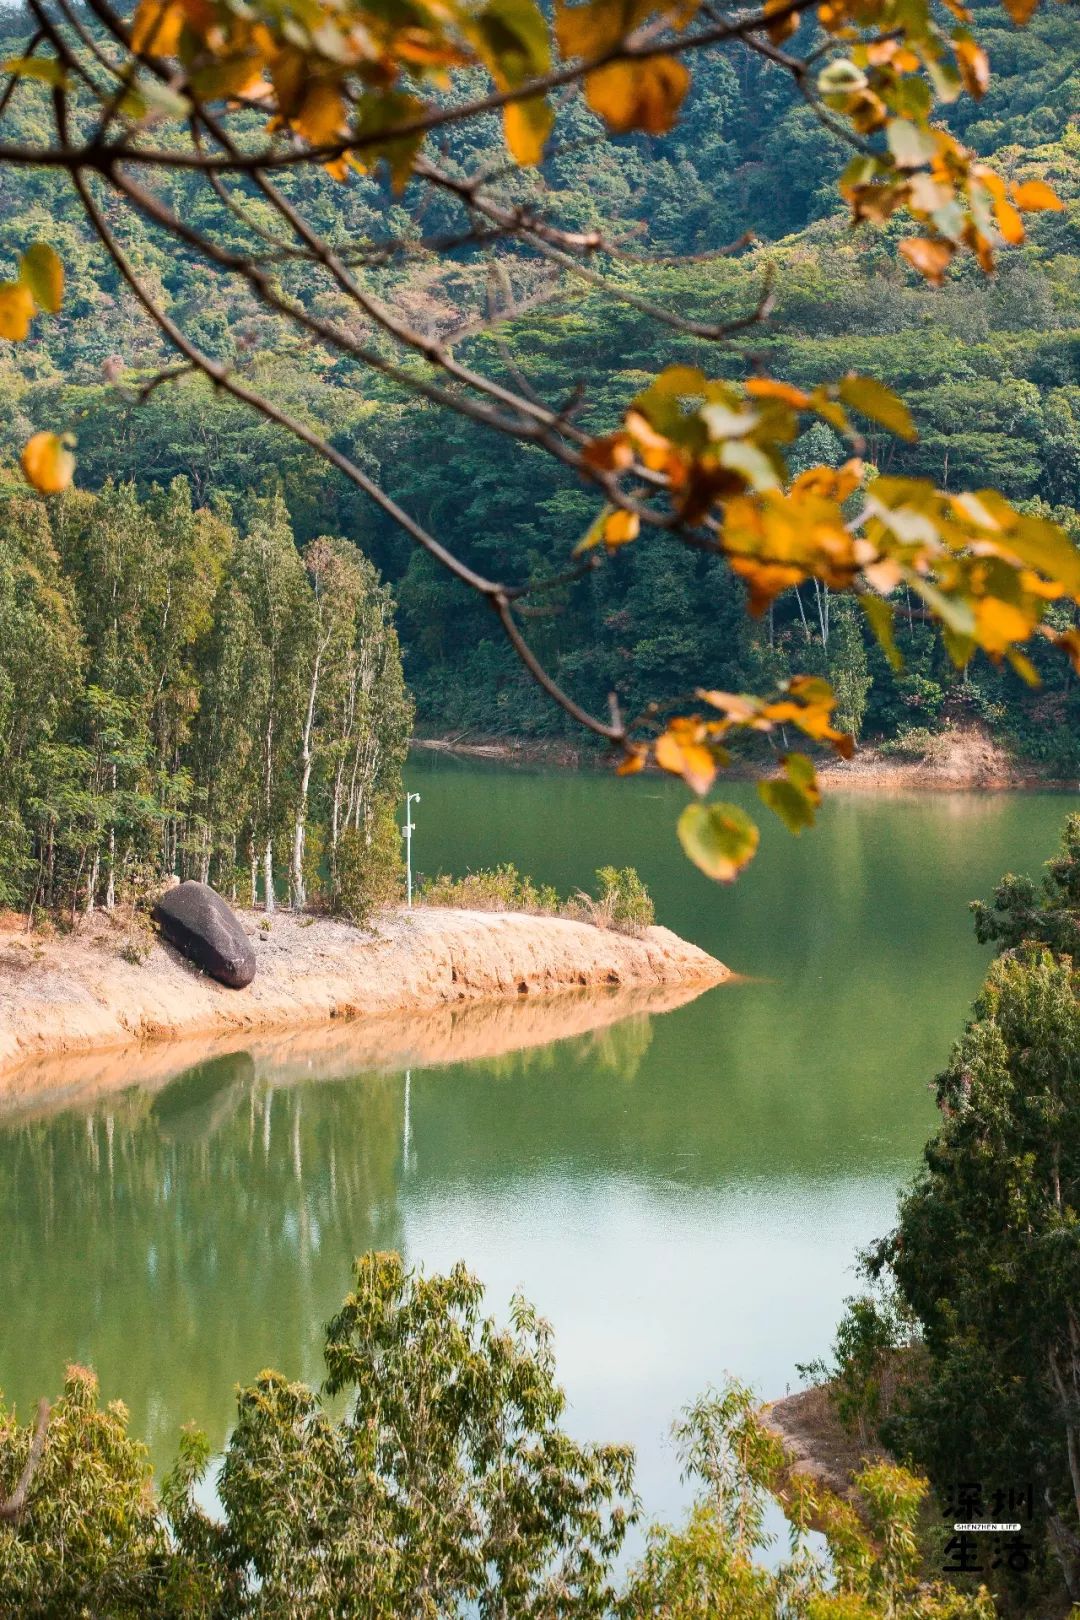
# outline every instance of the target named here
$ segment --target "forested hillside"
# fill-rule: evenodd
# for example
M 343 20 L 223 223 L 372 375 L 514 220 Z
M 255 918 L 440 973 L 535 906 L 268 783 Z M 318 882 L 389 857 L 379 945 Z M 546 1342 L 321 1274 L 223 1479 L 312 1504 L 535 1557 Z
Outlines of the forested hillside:
M 944 489 L 993 485 L 1011 499 L 1040 504 L 1076 533 L 1080 483 L 1080 83 L 1070 9 L 1054 6 L 1016 32 L 996 8 L 978 6 L 994 72 L 986 98 L 948 109 L 958 133 L 1010 178 L 1047 177 L 1067 204 L 1063 213 L 1041 216 L 1025 246 L 1004 251 L 994 279 L 965 261 L 935 291 L 896 258 L 897 227 L 851 232 L 834 186 L 844 155 L 780 69 L 748 53 L 702 66 L 675 134 L 607 139 L 581 103 L 538 177 L 522 172 L 506 182 L 513 194 L 621 247 L 604 265 L 607 290 L 514 248 L 426 254 L 419 239 L 453 233 L 454 212 L 436 203 L 414 221 L 410 190 L 398 197 L 370 179 L 313 189 L 310 177 L 292 179 L 321 229 L 342 245 L 413 235 L 417 248 L 359 272 L 416 326 L 551 397 L 586 384 L 590 427 L 612 426 L 618 403 L 665 363 L 683 360 L 742 375 L 749 355 L 796 385 L 856 369 L 876 375 L 906 397 L 921 431 L 914 445 L 871 434 L 866 454 L 881 470 L 930 476 Z M 299 544 L 326 533 L 350 536 L 395 587 L 407 677 L 426 727 L 543 732 L 564 725 L 514 661 L 489 613 L 301 445 L 184 376 L 141 394 L 139 384 L 169 361 L 152 330 L 84 234 L 63 176 L 0 173 L 0 248 L 11 257 L 46 230 L 70 268 L 65 312 L 25 346 L 0 345 L 1 453 L 12 457 L 29 432 L 62 419 L 77 432 L 81 486 L 133 480 L 141 496 L 184 476 L 196 505 L 227 509 L 242 531 L 252 522 L 254 498 L 281 494 Z M 787 593 L 762 621 L 745 621 L 741 587 L 721 561 L 657 539 L 616 554 L 576 587 L 547 593 L 528 628 L 534 645 L 567 688 L 598 709 L 615 689 L 629 713 L 645 694 L 685 692 L 706 668 L 716 686 L 763 689 L 792 671 L 827 671 L 838 689 L 840 718 L 863 736 L 890 736 L 971 712 L 1057 776 L 1080 770 L 1080 701 L 1066 663 L 1035 653 L 1045 685 L 1030 691 L 1015 673 L 979 661 L 960 675 L 945 656 L 939 631 L 902 603 L 896 624 L 906 667 L 894 675 L 853 607 L 818 585 Z M 206 351 L 256 376 L 263 390 L 327 433 L 456 552 L 495 577 L 541 577 L 558 571 L 595 515 L 595 498 L 541 451 L 500 439 L 298 339 L 287 354 L 264 347 L 265 321 L 230 279 L 193 266 L 134 217 L 123 226 L 132 257 Z M 720 347 L 658 327 L 640 302 L 654 299 L 692 324 L 752 311 L 771 278 L 776 303 L 769 320 Z M 793 467 L 842 459 L 841 442 L 822 424 L 796 444 Z M 160 181 L 180 214 L 218 207 L 180 173 Z M 25 87 L 17 115 L 29 124 L 42 113 L 38 87 Z M 484 128 L 472 125 L 452 157 L 476 160 Z M 302 299 L 287 258 L 268 250 L 267 264 Z M 515 316 L 494 335 L 483 329 L 490 302 Z M 749 227 L 759 240 L 718 256 Z M 9 23 L 4 53 L 20 48 Z

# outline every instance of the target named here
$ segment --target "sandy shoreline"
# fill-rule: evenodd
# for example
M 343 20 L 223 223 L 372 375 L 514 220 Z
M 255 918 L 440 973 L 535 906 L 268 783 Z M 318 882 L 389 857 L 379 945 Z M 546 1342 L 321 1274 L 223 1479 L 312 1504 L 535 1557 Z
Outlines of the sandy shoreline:
M 44 939 L 20 930 L 13 919 L 0 934 L 0 1098 L 50 1088 L 41 1060 L 68 1054 L 92 1054 L 191 1041 L 216 1042 L 222 1050 L 268 1031 L 362 1024 L 360 1045 L 350 1032 L 350 1061 L 387 1062 L 451 1061 L 569 1035 L 624 1015 L 613 1007 L 574 1011 L 586 989 L 626 998 L 625 1011 L 661 1010 L 731 976 L 721 963 L 664 928 L 650 928 L 638 939 L 578 922 L 549 917 L 430 908 L 390 911 L 367 933 L 335 920 L 276 914 L 267 930 L 260 913 L 237 913 L 255 945 L 259 967 L 254 983 L 243 991 L 224 989 L 155 937 L 144 959 L 134 959 L 125 925 L 102 914 L 86 920 L 75 934 Z M 454 1029 L 468 1003 L 521 1003 L 528 997 L 544 998 L 528 1032 L 519 1027 L 510 1036 L 498 1017 L 475 1017 L 468 1032 Z M 419 1024 L 403 1014 L 439 1015 Z
M 969 792 L 1074 789 L 1078 784 L 1039 776 L 1032 767 L 1014 759 L 981 725 L 967 723 L 939 732 L 927 757 L 897 757 L 870 745 L 861 746 L 849 762 L 824 755 L 817 760 L 820 784 L 829 792 Z M 608 756 L 597 747 L 575 748 L 571 742 L 480 738 L 464 735 L 444 738 L 414 737 L 412 746 L 422 752 L 514 765 L 564 770 L 605 769 Z M 753 781 L 776 774 L 771 763 L 735 760 L 718 781 Z

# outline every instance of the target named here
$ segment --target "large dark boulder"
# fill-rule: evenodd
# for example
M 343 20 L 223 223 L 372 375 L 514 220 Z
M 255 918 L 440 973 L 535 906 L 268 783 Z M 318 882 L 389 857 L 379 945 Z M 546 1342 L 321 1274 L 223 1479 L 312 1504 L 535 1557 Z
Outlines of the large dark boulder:
M 201 969 L 229 987 L 238 989 L 246 987 L 255 976 L 256 962 L 254 951 L 239 921 L 226 902 L 210 886 L 189 879 L 165 893 L 154 906 L 154 916 L 165 939 Z

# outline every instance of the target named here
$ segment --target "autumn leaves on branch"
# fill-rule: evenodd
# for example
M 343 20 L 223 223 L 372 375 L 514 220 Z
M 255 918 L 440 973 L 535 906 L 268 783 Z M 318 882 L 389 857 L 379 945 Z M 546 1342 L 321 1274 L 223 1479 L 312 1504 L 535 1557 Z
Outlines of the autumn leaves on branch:
M 381 301 L 304 213 L 282 176 L 299 168 L 325 172 L 338 184 L 384 165 L 396 193 L 434 188 L 464 211 L 459 245 L 516 246 L 605 287 L 683 335 L 721 343 L 768 313 L 768 291 L 750 314 L 704 329 L 612 282 L 599 267 L 619 251 L 599 235 L 562 228 L 543 194 L 543 166 L 564 101 L 579 90 L 607 133 L 663 135 L 676 123 L 700 52 L 749 49 L 791 74 L 817 117 L 853 151 L 839 184 L 856 224 L 907 214 L 916 229 L 898 243 L 903 260 L 934 286 L 964 252 L 990 273 L 999 249 L 1024 240 L 1025 216 L 1062 206 L 1041 176 L 1005 177 L 966 149 L 941 123 L 944 106 L 986 92 L 991 67 L 965 7 L 951 0 L 944 25 L 927 0 L 767 0 L 760 10 L 727 13 L 707 0 L 590 0 L 546 13 L 535 0 L 407 0 L 393 8 L 347 0 L 140 0 L 130 29 L 105 0 L 89 0 L 92 31 L 67 0 L 30 0 L 36 28 L 22 56 L 9 60 L 0 113 L 24 80 L 44 83 L 52 102 L 54 133 L 39 149 L 0 145 L 0 162 L 58 167 L 71 173 L 91 227 L 131 290 L 190 371 L 201 373 L 323 454 L 454 575 L 489 601 L 526 666 L 557 704 L 616 749 L 625 773 L 653 764 L 682 778 L 698 798 L 679 823 L 685 849 L 710 876 L 727 880 L 753 855 L 758 830 L 736 807 L 703 803 L 738 731 L 785 735 L 788 726 L 843 754 L 853 745 L 832 723 L 833 693 L 820 677 L 802 677 L 772 699 L 699 689 L 698 711 L 665 718 L 663 695 L 635 722 L 589 715 L 549 677 L 520 630 L 520 598 L 539 585 L 485 579 L 397 506 L 360 465 L 199 349 L 126 257 L 116 221 L 131 209 L 219 274 L 238 279 L 268 316 L 443 407 L 546 452 L 598 491 L 604 506 L 580 543 L 570 577 L 632 543 L 674 541 L 716 554 L 745 582 L 752 615 L 804 580 L 856 595 L 889 661 L 898 662 L 889 596 L 902 585 L 944 628 L 949 654 L 962 666 L 979 650 L 1036 681 L 1024 644 L 1036 634 L 1055 642 L 1080 668 L 1080 631 L 1047 623 L 1050 602 L 1080 602 L 1080 555 L 1059 528 L 1021 513 L 992 492 L 944 494 L 925 481 L 882 478 L 862 460 L 861 418 L 908 439 L 917 429 L 901 400 L 873 379 L 852 374 L 806 391 L 766 375 L 750 356 L 741 383 L 684 364 L 667 369 L 629 404 L 617 429 L 598 436 L 581 426 L 582 399 L 559 403 L 464 363 Z M 468 173 L 430 139 L 498 112 L 510 167 L 539 168 L 537 204 L 500 191 L 496 164 Z M 29 246 L 17 279 L 0 286 L 0 336 L 25 341 L 35 312 L 60 309 L 64 275 L 51 247 Z M 171 212 L 152 176 L 178 168 L 200 177 L 252 236 L 247 253 Z M 788 752 L 761 797 L 795 832 L 812 822 L 820 794 L 810 756 Z M 42 493 L 59 493 L 73 477 L 72 449 L 61 432 L 40 432 L 25 447 L 22 470 Z M 786 449 L 813 418 L 847 439 L 852 455 L 841 468 L 814 467 L 791 480 Z M 297 296 L 267 268 L 266 248 L 309 267 L 311 285 Z M 252 194 L 270 209 L 274 232 L 247 213 Z M 1014 23 L 1028 21 L 1032 0 L 1006 0 Z M 322 313 L 320 293 L 329 291 L 350 320 Z

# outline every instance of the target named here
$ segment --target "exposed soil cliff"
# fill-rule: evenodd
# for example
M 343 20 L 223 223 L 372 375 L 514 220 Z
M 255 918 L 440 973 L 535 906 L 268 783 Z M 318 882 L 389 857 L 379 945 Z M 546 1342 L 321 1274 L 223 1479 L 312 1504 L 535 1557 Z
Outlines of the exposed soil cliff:
M 497 914 L 434 908 L 390 912 L 368 933 L 330 919 L 277 914 L 267 930 L 259 913 L 239 913 L 259 957 L 256 981 L 245 990 L 228 990 L 202 974 L 159 939 L 152 939 L 142 959 L 122 925 L 102 915 L 86 920 L 76 934 L 46 939 L 21 931 L 14 917 L 0 931 L 0 1070 L 51 1054 L 91 1051 L 149 1041 L 217 1037 L 345 1019 L 381 1020 L 368 1061 L 389 1044 L 403 1063 L 492 1054 L 525 1042 L 499 1031 L 497 1018 L 479 1019 L 469 1041 L 456 1036 L 448 1012 L 472 1001 L 552 995 L 592 987 L 643 990 L 714 985 L 730 975 L 721 963 L 664 928 L 650 928 L 638 939 L 579 922 L 513 913 Z M 593 1013 L 575 1014 L 572 996 L 562 1018 L 538 1009 L 538 1040 L 595 1026 Z M 407 1023 L 388 1014 L 441 1011 L 443 1022 Z M 9 1092 L 16 1081 L 6 1077 L 0 1087 Z

